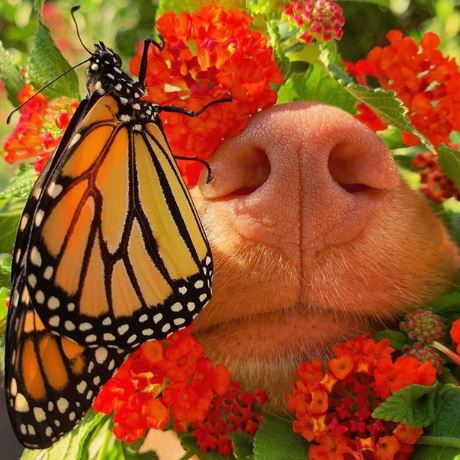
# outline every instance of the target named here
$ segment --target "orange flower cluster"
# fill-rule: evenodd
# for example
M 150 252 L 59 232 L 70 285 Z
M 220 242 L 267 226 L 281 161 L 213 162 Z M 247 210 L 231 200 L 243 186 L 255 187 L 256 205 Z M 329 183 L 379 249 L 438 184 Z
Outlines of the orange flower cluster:
M 274 61 L 272 48 L 268 46 L 267 38 L 258 31 L 251 30 L 252 17 L 242 11 L 226 10 L 219 6 L 207 6 L 193 13 L 184 13 L 177 15 L 168 11 L 158 18 L 156 26 L 166 42 L 162 52 L 152 46 L 149 52 L 146 82 L 149 99 L 161 105 L 172 105 L 198 110 L 211 101 L 231 95 L 234 101 L 212 106 L 196 119 L 173 113 L 162 113 L 165 132 L 172 149 L 177 155 L 197 157 L 207 159 L 226 137 L 238 134 L 247 124 L 252 115 L 276 102 L 277 95 L 270 85 L 282 83 L 283 78 Z M 195 184 L 202 167 L 198 162 L 181 162 L 181 167 L 189 184 Z M 140 45 L 137 56 L 130 62 L 130 71 L 138 75 L 142 49 Z
M 387 35 L 390 45 L 383 47 L 375 47 L 368 54 L 365 60 L 367 66 L 361 65 L 361 80 L 367 75 L 377 78 L 382 88 L 395 91 L 397 95 L 404 103 L 409 110 L 408 115 L 415 128 L 425 135 L 436 147 L 440 144 L 449 142 L 449 137 L 452 131 L 460 129 L 460 72 L 454 58 L 446 58 L 438 49 L 441 40 L 435 33 L 429 32 L 424 35 L 419 44 L 413 39 L 409 37 L 404 37 L 400 31 L 392 30 Z M 403 133 L 403 139 L 407 145 L 412 146 L 421 143 L 418 138 L 409 133 Z M 367 67 L 364 75 L 363 68 Z
M 213 366 L 210 360 L 204 356 L 204 348 L 185 331 L 181 331 L 164 340 L 147 342 L 129 356 L 110 381 L 103 387 L 93 404 L 94 409 L 105 414 L 114 413 L 114 434 L 118 439 L 128 442 L 132 442 L 142 437 L 148 428 L 162 429 L 171 419 L 176 430 L 181 431 L 185 430 L 188 424 L 202 421 L 206 416 L 214 397 L 225 393 L 229 384 L 229 373 L 223 365 L 219 364 Z
M 284 14 L 299 30 L 298 38 L 309 45 L 315 39 L 322 42 L 341 39 L 343 35 L 343 28 L 345 21 L 342 8 L 333 0 L 313 0 L 301 1 L 293 0 L 284 7 Z
M 361 84 L 366 84 L 366 75 L 377 78 L 382 88 L 395 91 L 397 95 L 404 103 L 408 109 L 408 115 L 414 127 L 427 137 L 436 148 L 442 143 L 449 143 L 451 132 L 460 129 L 460 72 L 455 59 L 446 57 L 438 50 L 440 39 L 434 32 L 425 33 L 419 44 L 412 38 L 404 37 L 400 31 L 392 30 L 386 35 L 391 44 L 385 47 L 375 47 L 368 54 L 365 60 L 359 61 L 355 64 L 348 65 L 348 70 L 355 75 Z M 439 168 L 436 157 L 429 154 L 416 157 L 415 163 L 422 169 L 422 181 L 425 185 L 420 189 L 430 198 L 439 202 L 453 196 L 459 199 L 459 193 L 450 180 L 446 178 Z M 357 118 L 375 131 L 387 128 L 364 104 L 358 104 Z M 411 133 L 403 133 L 403 141 L 409 146 L 419 145 L 420 140 Z
M 261 409 L 267 400 L 266 393 L 261 390 L 257 390 L 252 393 L 246 391 L 242 391 L 240 384 L 232 381 L 226 393 L 216 397 L 212 400 L 210 408 L 204 420 L 192 424 L 192 433 L 196 440 L 197 444 L 202 451 L 208 451 L 212 450 L 216 451 L 221 455 L 231 455 L 233 452 L 232 444 L 228 435 L 233 432 L 242 431 L 252 436 L 254 436 L 263 418 L 261 414 Z
M 37 173 L 41 171 L 56 147 L 69 123 L 72 116 L 78 106 L 78 102 L 65 97 L 49 100 L 44 94 L 39 94 L 21 109 L 19 119 L 13 132 L 4 140 L 4 158 L 9 163 L 23 162 L 32 159 L 36 160 L 35 166 Z M 23 103 L 34 94 L 34 90 L 30 84 L 26 84 L 18 95 L 18 103 Z
M 412 356 L 403 356 L 393 360 L 392 354 L 394 350 L 387 339 L 377 342 L 365 336 L 361 336 L 333 349 L 336 358 L 329 360 L 325 373 L 319 360 L 305 362 L 297 370 L 298 379 L 292 392 L 288 397 L 288 409 L 295 414 L 293 429 L 313 444 L 309 445 L 309 459 L 314 460 L 340 460 L 351 459 L 400 460 L 409 459 L 414 445 L 422 433 L 422 429 L 415 429 L 406 425 L 374 419 L 371 415 L 374 409 L 390 395 L 410 384 L 432 385 L 436 379 L 436 371 L 430 362 L 422 363 Z

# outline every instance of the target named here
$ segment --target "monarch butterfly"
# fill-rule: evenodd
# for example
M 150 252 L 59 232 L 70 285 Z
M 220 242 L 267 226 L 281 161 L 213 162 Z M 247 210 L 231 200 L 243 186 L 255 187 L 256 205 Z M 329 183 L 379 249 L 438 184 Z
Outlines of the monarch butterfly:
M 18 439 L 28 448 L 45 448 L 72 429 L 88 410 L 101 385 L 105 383 L 128 354 L 146 340 L 162 338 L 188 325 L 210 298 L 213 266 L 210 248 L 201 224 L 163 133 L 159 113 L 166 110 L 196 117 L 212 104 L 232 100 L 228 98 L 214 101 L 195 112 L 171 106 L 161 106 L 143 100 L 148 48 L 152 44 L 162 49 L 162 45 L 145 39 L 138 82 L 121 70 L 121 58 L 99 41 L 90 57 L 87 81 L 88 95 L 79 105 L 58 147 L 34 186 L 20 221 L 12 265 L 12 293 L 7 326 L 5 389 L 9 414 Z

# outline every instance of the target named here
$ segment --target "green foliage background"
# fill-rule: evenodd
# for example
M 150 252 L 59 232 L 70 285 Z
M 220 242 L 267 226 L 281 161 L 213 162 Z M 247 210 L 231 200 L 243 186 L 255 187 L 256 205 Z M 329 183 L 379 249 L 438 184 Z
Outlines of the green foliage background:
M 396 28 L 418 39 L 427 30 L 435 31 L 442 38 L 442 51 L 460 60 L 460 0 L 355 0 L 339 2 L 344 10 L 346 21 L 344 38 L 338 45 L 338 52 L 346 60 L 355 61 L 365 56 L 370 48 L 386 44 L 385 35 L 388 30 Z M 382 118 L 398 128 L 411 131 L 399 102 L 389 93 L 356 85 L 344 72 L 337 59 L 337 51 L 324 46 L 318 53 L 315 64 L 306 71 L 308 61 L 292 59 L 291 75 L 280 91 L 279 102 L 301 99 L 332 103 L 352 113 L 356 100 L 365 101 L 375 108 Z M 156 12 L 168 10 L 183 11 L 192 5 L 213 3 L 207 0 L 81 0 L 77 16 L 83 41 L 91 48 L 93 42 L 101 40 L 121 55 L 126 67 L 139 42 L 154 35 L 154 20 Z M 398 420 L 423 426 L 430 425 L 425 449 L 418 450 L 417 459 L 450 458 L 459 452 L 458 429 L 448 417 L 460 412 L 459 388 L 411 388 L 394 396 L 376 417 Z M 35 62 L 33 81 L 46 81 L 50 72 L 41 66 L 47 54 L 54 53 L 47 27 L 39 26 L 34 6 L 42 3 L 37 0 L 1 0 L 0 5 L 0 61 L 10 60 L 20 68 Z M 110 453 L 104 458 L 123 459 L 144 458 L 136 451 L 117 441 L 110 434 L 110 420 L 91 413 L 73 433 L 60 441 L 46 453 L 25 451 L 23 459 L 43 458 L 93 458 L 90 445 L 95 445 L 99 451 Z M 262 460 L 305 458 L 306 443 L 290 430 L 290 420 L 269 416 L 253 441 L 240 432 L 231 435 L 236 458 Z M 7 253 L 12 248 L 18 217 L 34 176 L 29 168 L 12 168 L 0 159 L 0 215 L 12 217 L 0 219 L 0 279 L 5 278 L 0 285 L 6 285 L 9 270 Z M 51 8 L 53 14 L 45 17 L 45 22 L 63 55 L 72 66 L 88 56 L 78 41 L 69 12 L 76 0 L 45 1 L 45 8 Z M 268 18 L 283 5 L 284 0 L 220 0 L 225 6 L 248 7 L 255 15 L 255 26 L 264 29 Z M 460 185 L 460 165 L 457 154 L 444 146 L 439 152 L 445 171 L 450 171 L 456 184 Z M 456 202 L 452 211 L 448 204 L 436 210 L 444 218 L 457 242 L 460 238 L 460 213 Z M 430 307 L 446 317 L 450 314 L 459 315 L 460 293 L 451 293 Z M 12 128 L 3 122 L 13 106 L 6 96 L 6 91 L 0 91 L 0 143 Z M 8 80 L 18 87 L 8 88 L 10 97 L 22 87 L 20 72 L 13 65 L 8 71 L 17 77 Z M 62 79 L 63 93 L 77 93 L 78 83 Z M 5 309 L 1 307 L 8 292 L 0 288 L 0 330 L 4 325 Z M 192 438 L 184 436 L 182 442 L 191 454 L 197 449 Z M 386 135 L 388 146 L 402 147 L 390 129 Z M 441 440 L 450 457 L 438 457 L 439 450 L 434 447 Z M 79 94 L 84 95 L 84 69 L 79 69 Z M 401 150 L 395 152 L 398 163 L 403 166 L 408 157 Z M 66 63 L 55 59 L 53 71 L 65 69 Z M 218 460 L 219 456 L 213 454 L 200 455 L 202 459 Z M 433 400 L 443 411 L 433 412 Z M 35 35 L 37 27 L 41 27 L 39 40 Z M 402 333 L 396 338 L 393 333 L 392 341 L 401 339 Z M 31 52 L 38 40 L 39 49 Z M 409 172 L 406 179 L 412 180 Z

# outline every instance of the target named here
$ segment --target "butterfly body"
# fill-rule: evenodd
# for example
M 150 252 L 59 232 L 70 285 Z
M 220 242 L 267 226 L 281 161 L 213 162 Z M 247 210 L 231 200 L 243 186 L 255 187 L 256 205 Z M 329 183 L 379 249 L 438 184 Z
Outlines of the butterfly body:
M 140 99 L 145 94 L 143 81 L 136 82 L 121 70 L 121 59 L 100 42 L 90 60 L 87 79 L 88 95 L 76 111 L 60 144 L 34 186 L 21 218 L 13 256 L 11 305 L 8 320 L 6 352 L 6 397 L 11 420 L 19 440 L 27 447 L 46 447 L 72 428 L 88 409 L 100 386 L 106 382 L 128 354 L 146 340 L 163 338 L 187 326 L 210 299 L 213 266 L 210 248 L 197 214 L 164 135 L 159 117 L 161 106 Z

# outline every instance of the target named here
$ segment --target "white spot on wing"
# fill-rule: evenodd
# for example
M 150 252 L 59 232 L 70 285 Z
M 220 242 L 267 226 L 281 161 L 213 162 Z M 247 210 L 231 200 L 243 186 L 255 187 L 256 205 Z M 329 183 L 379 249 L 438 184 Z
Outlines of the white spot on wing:
M 47 304 L 49 309 L 54 310 L 55 310 L 60 307 L 60 303 L 59 299 L 54 296 L 52 296 L 48 299 L 48 303 Z
M 100 347 L 96 350 L 95 354 L 95 358 L 97 362 L 97 363 L 101 364 L 107 359 L 108 353 L 106 349 L 102 347 Z
M 46 419 L 46 415 L 44 410 L 43 409 L 39 407 L 35 407 L 33 410 L 34 415 L 37 422 L 42 422 Z
M 23 413 L 28 412 L 29 410 L 29 405 L 25 397 L 20 392 L 16 395 L 14 407 L 16 411 Z
M 47 192 L 50 197 L 55 198 L 61 193 L 63 189 L 62 185 L 58 184 L 54 183 L 56 182 L 51 182 L 47 189 Z M 78 134 L 76 134 L 72 140 L 72 143 L 76 136 L 81 136 Z
M 57 404 L 58 411 L 62 413 L 62 414 L 65 413 L 69 406 L 69 404 L 68 400 L 62 397 L 58 399 Z
M 41 256 L 36 246 L 34 246 L 31 251 L 30 255 L 30 259 L 31 263 L 39 267 L 41 266 L 42 262 Z

